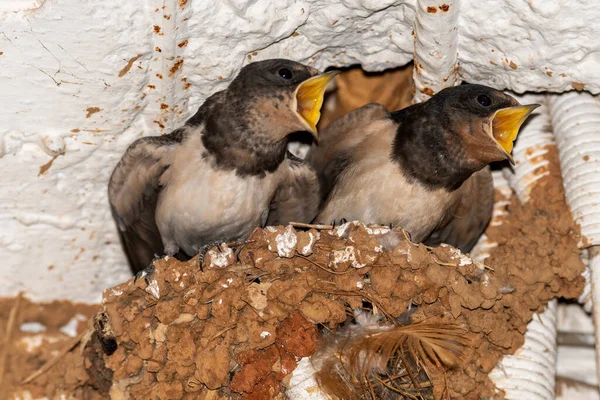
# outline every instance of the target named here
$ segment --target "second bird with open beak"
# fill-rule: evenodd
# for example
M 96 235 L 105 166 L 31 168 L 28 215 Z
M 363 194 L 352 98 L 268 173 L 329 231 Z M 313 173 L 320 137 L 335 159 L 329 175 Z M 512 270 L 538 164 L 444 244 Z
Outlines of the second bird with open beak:
M 479 85 L 464 85 L 444 89 L 427 101 L 390 113 L 381 105 L 369 104 L 339 118 L 322 130 L 318 145 L 313 146 L 306 157 L 318 172 L 322 189 L 323 205 L 315 220 L 324 223 L 344 219 L 376 224 L 391 224 L 401 226 L 410 234 L 413 241 L 434 245 L 447 243 L 467 252 L 472 248 L 491 218 L 493 205 L 493 185 L 489 163 L 508 159 L 512 163 L 511 151 L 521 125 L 538 105 L 520 105 L 514 98 L 494 89 Z

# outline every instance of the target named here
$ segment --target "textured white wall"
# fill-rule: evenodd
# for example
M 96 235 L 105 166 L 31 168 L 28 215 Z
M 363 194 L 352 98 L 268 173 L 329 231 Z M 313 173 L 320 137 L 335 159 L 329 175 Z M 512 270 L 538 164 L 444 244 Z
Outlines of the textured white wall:
M 120 0 L 1 0 L 0 5 L 0 231 L 0 296 L 13 295 L 23 289 L 34 299 L 68 298 L 81 301 L 97 301 L 103 289 L 130 276 L 106 202 L 106 181 L 125 148 L 138 136 L 162 134 L 183 123 L 209 94 L 224 88 L 241 67 L 252 60 L 276 57 L 291 58 L 321 68 L 361 63 L 366 70 L 378 70 L 406 64 L 413 58 L 414 1 L 366 0 L 322 1 L 264 0 L 147 0 L 127 3 Z M 593 39 L 599 32 L 600 9 L 583 0 L 566 2 L 559 0 L 469 0 L 460 3 L 458 46 L 459 77 L 463 79 L 509 89 L 562 91 L 582 87 L 594 93 L 600 92 L 599 41 Z M 442 32 L 449 28 L 433 19 L 431 28 Z M 435 14 L 442 16 L 447 8 L 441 0 Z

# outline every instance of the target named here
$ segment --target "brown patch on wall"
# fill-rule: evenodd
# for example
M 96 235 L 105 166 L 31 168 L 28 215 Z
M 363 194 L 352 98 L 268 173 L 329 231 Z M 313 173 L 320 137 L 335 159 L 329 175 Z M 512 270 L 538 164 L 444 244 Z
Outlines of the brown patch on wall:
M 50 168 L 55 160 L 60 156 L 64 155 L 64 151 L 60 153 L 55 155 L 46 163 L 39 168 L 38 177 L 45 174 Z
M 141 56 L 142 58 L 142 54 L 138 54 L 138 55 L 130 59 L 126 65 L 121 70 L 118 75 L 119 78 L 123 77 L 132 67 L 135 61 L 137 61 Z
M 92 115 L 101 111 L 103 110 L 98 107 L 94 107 L 96 106 L 92 107 L 88 107 L 86 110 L 87 114 L 86 113 L 86 118 L 90 118 Z
M 169 76 L 173 76 L 181 67 L 183 65 L 184 61 L 183 59 L 178 59 L 173 65 L 169 71 Z

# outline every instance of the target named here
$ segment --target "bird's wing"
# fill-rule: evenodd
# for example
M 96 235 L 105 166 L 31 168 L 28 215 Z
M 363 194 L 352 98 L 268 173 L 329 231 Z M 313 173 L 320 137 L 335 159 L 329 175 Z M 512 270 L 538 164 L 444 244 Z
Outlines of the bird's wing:
M 377 132 L 374 122 L 388 120 L 390 114 L 383 105 L 372 103 L 364 106 L 336 119 L 324 128 L 319 135 L 319 144 L 312 147 L 307 155 L 307 159 L 318 173 L 323 198 L 329 193 L 338 175 L 345 167 L 351 152 L 372 132 Z
M 131 268 L 134 273 L 138 272 L 146 267 L 152 262 L 155 253 L 162 254 L 163 246 L 160 234 L 155 221 L 155 210 L 160 189 L 160 177 L 168 167 L 168 156 L 183 139 L 183 130 L 178 130 L 170 134 L 157 137 L 145 137 L 137 140 L 129 147 L 114 170 L 109 182 L 108 191 L 112 214 L 117 224 L 119 235 Z
M 436 246 L 442 243 L 446 243 L 458 248 L 464 253 L 469 252 L 475 244 L 485 229 L 491 218 L 493 209 L 494 193 L 493 182 L 490 167 L 486 166 L 485 168 L 475 173 L 459 188 L 461 192 L 456 207 L 451 208 L 436 230 L 430 236 L 425 243 L 431 246 Z
M 289 151 L 286 155 L 288 167 L 283 171 L 274 197 L 270 205 L 269 214 L 267 220 L 267 225 L 271 226 L 276 225 L 286 225 L 290 222 L 302 222 L 307 223 L 311 222 L 316 215 L 319 207 L 320 197 L 319 181 L 316 172 L 307 161 L 296 157 Z

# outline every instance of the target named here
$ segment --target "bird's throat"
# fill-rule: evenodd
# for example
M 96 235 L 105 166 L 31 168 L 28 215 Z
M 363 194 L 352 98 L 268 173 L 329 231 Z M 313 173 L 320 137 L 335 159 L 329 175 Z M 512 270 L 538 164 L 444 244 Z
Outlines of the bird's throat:
M 268 173 L 274 172 L 284 160 L 287 147 L 287 140 L 274 141 L 270 138 L 263 135 L 245 135 L 241 137 L 236 136 L 223 132 L 220 134 L 213 132 L 206 131 L 202 137 L 202 142 L 206 151 L 216 167 L 226 170 L 235 170 L 238 176 L 264 176 Z

